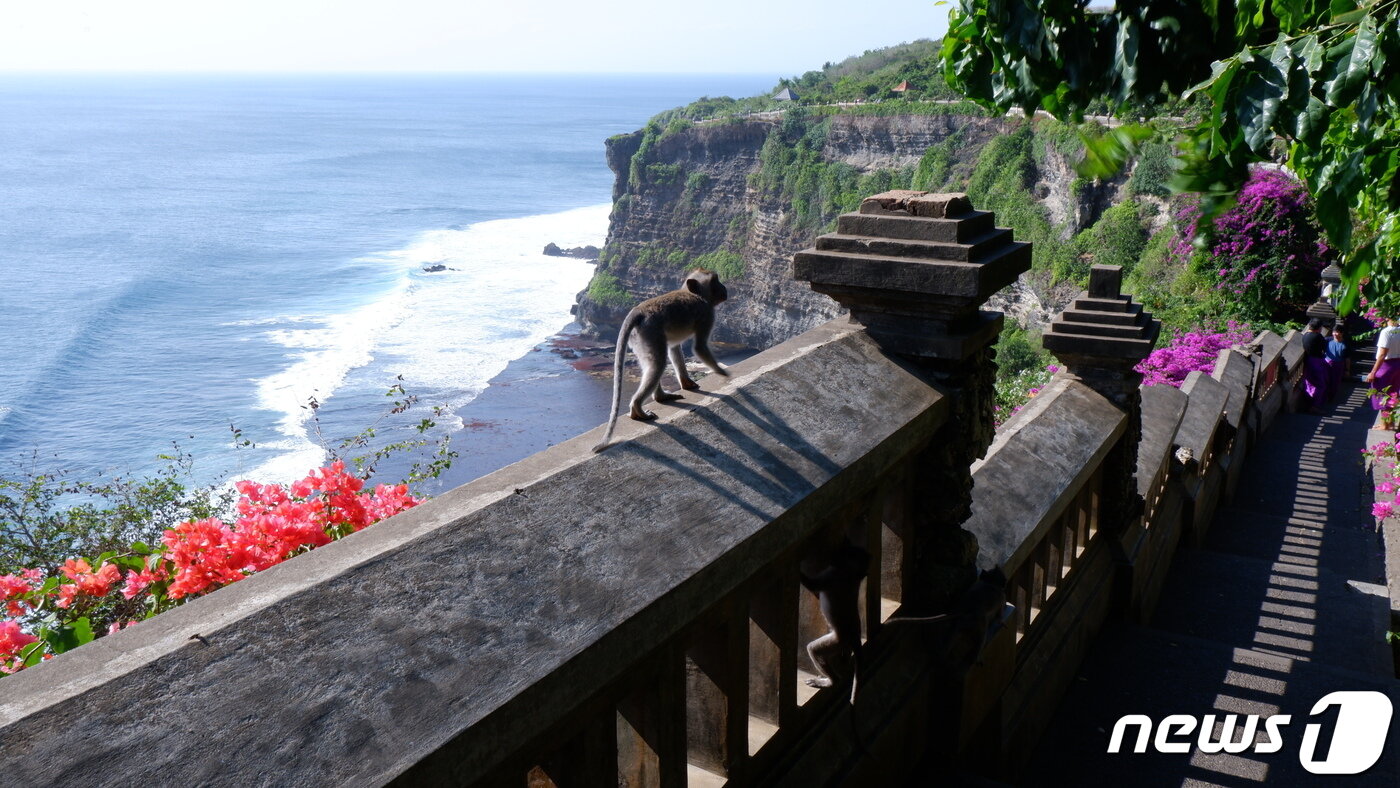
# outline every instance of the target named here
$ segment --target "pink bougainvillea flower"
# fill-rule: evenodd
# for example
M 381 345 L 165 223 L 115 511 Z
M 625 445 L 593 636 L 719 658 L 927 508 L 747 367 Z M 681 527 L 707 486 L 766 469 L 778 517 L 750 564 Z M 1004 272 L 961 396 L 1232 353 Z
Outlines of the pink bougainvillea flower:
M 1394 504 L 1391 502 L 1377 502 L 1373 504 L 1372 511 L 1373 518 L 1381 519 L 1391 517 L 1394 512 Z
M 79 593 L 79 589 L 76 585 L 68 584 L 64 584 L 59 587 L 56 605 L 61 608 L 67 609 L 72 605 Z
M 38 641 L 38 638 L 27 633 L 14 621 L 0 621 L 0 662 L 5 662 L 19 655 L 22 650 L 29 645 Z
M 69 580 L 75 580 L 92 572 L 91 568 L 87 561 L 83 559 L 68 559 L 60 570 Z
M 0 600 L 8 600 L 18 596 L 29 592 L 32 588 L 30 582 L 20 576 L 12 575 L 0 576 Z
M 127 571 L 124 587 L 122 593 L 126 599 L 131 599 L 143 592 L 153 583 L 165 578 L 164 573 L 159 569 L 148 569 L 138 571 Z
M 406 485 L 379 485 L 369 492 L 363 480 L 347 470 L 343 462 L 335 461 L 288 486 L 237 481 L 236 517 L 227 523 L 217 518 L 186 521 L 164 532 L 159 547 L 142 561 L 139 569 L 125 571 L 107 561 L 94 570 L 86 558 L 71 558 L 60 567 L 59 576 L 64 579 L 51 594 L 58 609 L 71 609 L 84 599 L 102 597 L 119 588 L 125 599 L 149 598 L 153 612 L 168 607 L 170 602 L 210 592 L 419 504 Z M 0 601 L 12 617 L 24 615 L 31 596 L 47 579 L 39 569 L 0 576 Z M 8 620 L 0 634 L 0 643 L 19 649 L 36 640 Z M 0 673 L 13 673 L 25 665 L 0 652 Z M 137 622 L 108 622 L 104 636 Z M 80 606 L 71 616 L 90 613 Z

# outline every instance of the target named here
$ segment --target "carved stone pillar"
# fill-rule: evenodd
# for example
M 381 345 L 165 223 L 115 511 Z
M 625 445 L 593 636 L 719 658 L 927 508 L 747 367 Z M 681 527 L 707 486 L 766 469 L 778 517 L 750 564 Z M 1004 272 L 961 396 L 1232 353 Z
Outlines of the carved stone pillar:
M 979 309 L 989 297 L 1030 268 L 1030 244 L 1013 241 L 1011 231 L 995 227 L 992 213 L 974 210 L 965 194 L 933 194 L 915 191 L 891 191 L 865 199 L 858 212 L 840 216 L 836 233 L 818 237 L 815 248 L 794 255 L 794 277 L 840 302 L 886 351 L 907 358 L 928 382 L 950 395 L 951 412 L 946 424 L 915 463 L 913 533 L 905 536 L 909 559 L 904 568 L 903 602 L 915 610 L 942 609 L 974 580 L 977 539 L 960 527 L 970 514 L 972 481 L 970 463 L 984 455 L 993 433 L 994 380 L 993 345 L 1004 321 L 1001 313 Z
M 1133 368 L 1151 353 L 1162 326 L 1121 290 L 1122 267 L 1097 264 L 1091 268 L 1089 287 L 1070 307 L 1057 316 L 1043 336 L 1043 345 L 1063 363 L 1067 374 L 1079 379 L 1128 415 L 1125 433 L 1103 462 L 1101 528 L 1119 534 L 1142 511 L 1142 500 L 1136 488 L 1137 451 L 1141 436 L 1141 374 Z

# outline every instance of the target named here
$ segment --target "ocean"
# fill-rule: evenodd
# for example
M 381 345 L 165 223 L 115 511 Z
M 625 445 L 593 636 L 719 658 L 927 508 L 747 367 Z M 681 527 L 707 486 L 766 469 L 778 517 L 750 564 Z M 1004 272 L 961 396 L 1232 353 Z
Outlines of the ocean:
M 0 76 L 0 477 L 29 471 L 147 475 L 162 466 L 173 445 L 194 458 L 195 481 L 289 481 L 323 461 L 325 444 L 375 424 L 393 402 L 384 395 L 396 382 L 420 400 L 416 413 L 436 404 L 453 411 L 469 403 L 509 364 L 570 323 L 570 307 L 593 271 L 583 260 L 543 256 L 543 245 L 603 245 L 613 177 L 603 161 L 604 138 L 640 127 L 652 114 L 704 95 L 752 95 L 776 81 L 766 76 L 170 76 L 38 77 Z M 462 429 L 461 420 L 448 415 L 427 436 Z M 255 445 L 236 447 L 231 426 Z

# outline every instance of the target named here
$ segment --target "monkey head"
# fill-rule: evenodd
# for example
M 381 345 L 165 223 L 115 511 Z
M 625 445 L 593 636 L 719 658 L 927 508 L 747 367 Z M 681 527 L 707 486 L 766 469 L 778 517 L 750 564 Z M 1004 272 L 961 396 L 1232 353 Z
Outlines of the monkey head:
M 727 299 L 727 290 L 716 273 L 707 269 L 698 268 L 688 273 L 684 285 L 685 289 L 691 293 L 698 295 L 712 305 L 717 305 Z

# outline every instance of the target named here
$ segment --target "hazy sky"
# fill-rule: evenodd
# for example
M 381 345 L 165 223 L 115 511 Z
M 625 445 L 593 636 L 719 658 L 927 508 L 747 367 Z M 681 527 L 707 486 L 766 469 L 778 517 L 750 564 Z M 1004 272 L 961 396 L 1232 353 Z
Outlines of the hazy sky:
M 875 47 L 941 34 L 946 26 L 947 6 L 935 7 L 934 0 L 889 0 L 874 6 L 847 0 L 675 0 L 564 2 L 557 0 L 246 0 L 216 3 L 205 0 L 0 0 L 0 71 L 383 71 L 724 72 L 793 74 Z

